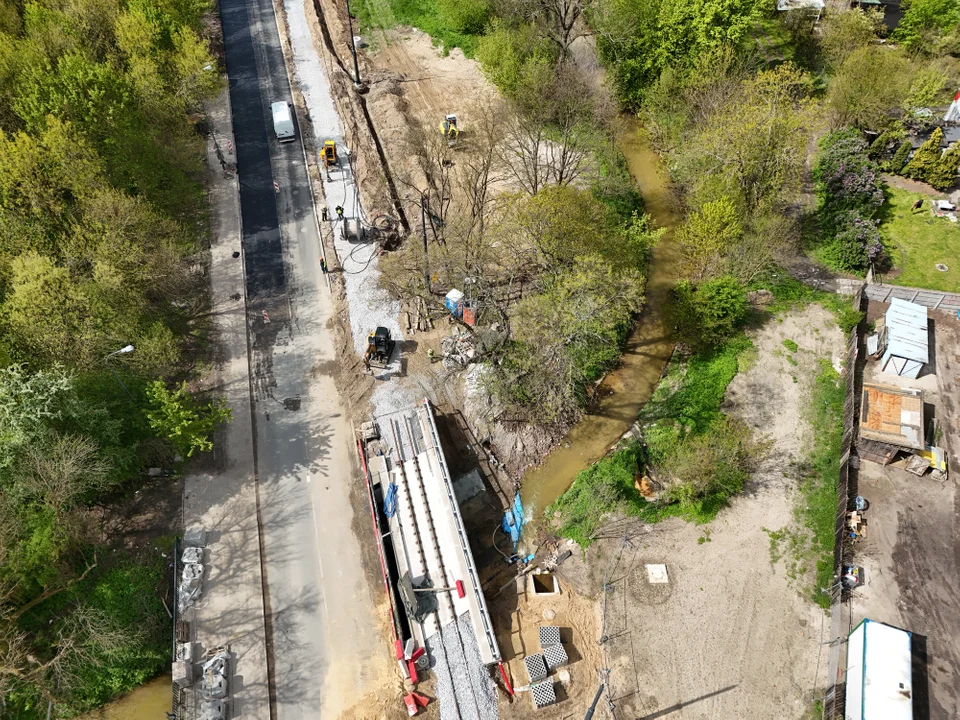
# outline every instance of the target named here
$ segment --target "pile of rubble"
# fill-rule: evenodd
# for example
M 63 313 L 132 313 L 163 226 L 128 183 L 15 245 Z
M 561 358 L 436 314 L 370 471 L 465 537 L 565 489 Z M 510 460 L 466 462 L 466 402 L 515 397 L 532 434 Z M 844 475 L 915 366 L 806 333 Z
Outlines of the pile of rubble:
M 201 668 L 203 673 L 201 687 L 202 702 L 199 720 L 223 720 L 227 717 L 226 700 L 228 693 L 229 662 L 230 658 L 228 646 L 215 649 Z
M 203 561 L 203 553 L 202 542 L 196 542 L 185 548 L 181 558 L 183 565 L 178 591 L 177 600 L 180 614 L 190 607 L 199 597 L 202 591 Z
M 441 345 L 443 366 L 450 371 L 466 367 L 476 356 L 476 350 L 475 337 L 462 327 L 456 325 L 450 336 L 442 340 Z

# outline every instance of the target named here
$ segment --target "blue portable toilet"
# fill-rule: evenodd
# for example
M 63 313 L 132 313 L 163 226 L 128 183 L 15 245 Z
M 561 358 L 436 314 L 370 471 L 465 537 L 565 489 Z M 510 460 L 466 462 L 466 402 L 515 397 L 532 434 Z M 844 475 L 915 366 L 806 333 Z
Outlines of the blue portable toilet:
M 462 316 L 464 301 L 464 293 L 456 289 L 452 289 L 445 297 L 445 305 L 454 317 L 460 318 Z

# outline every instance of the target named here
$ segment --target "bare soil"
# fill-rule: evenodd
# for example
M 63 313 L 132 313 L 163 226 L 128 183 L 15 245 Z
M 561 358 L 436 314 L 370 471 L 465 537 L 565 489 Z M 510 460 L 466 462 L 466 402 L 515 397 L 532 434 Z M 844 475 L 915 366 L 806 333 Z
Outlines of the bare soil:
M 704 720 L 719 718 L 800 718 L 813 701 L 815 688 L 825 687 L 826 651 L 820 644 L 828 627 L 821 610 L 804 598 L 781 566 L 771 566 L 769 530 L 791 524 L 797 487 L 788 469 L 801 461 L 811 429 L 805 419 L 809 385 L 821 359 L 837 360 L 845 344 L 829 313 L 814 305 L 770 320 L 750 334 L 757 349 L 756 359 L 731 382 L 724 411 L 757 428 L 772 443 L 770 452 L 744 492 L 709 525 L 699 527 L 674 518 L 652 526 L 623 519 L 611 523 L 611 532 L 581 557 L 578 552 L 558 570 L 562 578 L 604 608 L 603 582 L 607 578 L 605 619 L 602 630 L 616 718 L 671 717 Z M 646 564 L 666 564 L 669 584 L 648 583 Z M 783 345 L 784 339 L 796 342 L 800 349 L 791 353 Z

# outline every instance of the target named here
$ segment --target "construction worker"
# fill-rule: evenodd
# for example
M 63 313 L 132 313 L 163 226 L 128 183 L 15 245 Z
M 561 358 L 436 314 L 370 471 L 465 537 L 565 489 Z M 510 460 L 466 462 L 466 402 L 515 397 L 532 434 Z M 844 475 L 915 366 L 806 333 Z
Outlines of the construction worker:
M 339 205 L 335 207 L 335 211 L 338 217 L 338 219 L 343 219 L 344 215 L 344 208 Z
M 320 261 L 320 265 L 321 269 L 324 274 L 327 274 L 328 270 L 325 258 L 321 257 Z
M 431 364 L 434 362 L 435 356 L 434 350 L 432 348 L 428 348 L 427 351 L 427 357 Z

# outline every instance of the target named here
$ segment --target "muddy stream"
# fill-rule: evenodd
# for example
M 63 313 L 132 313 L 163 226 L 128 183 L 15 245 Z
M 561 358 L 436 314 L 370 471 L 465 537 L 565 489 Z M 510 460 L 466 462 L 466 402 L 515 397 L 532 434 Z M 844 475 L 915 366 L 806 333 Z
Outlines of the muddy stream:
M 171 710 L 172 694 L 170 674 L 164 674 L 141 686 L 124 696 L 102 707 L 81 716 L 77 720 L 165 720 Z
M 645 308 L 625 347 L 621 366 L 603 379 L 601 398 L 594 408 L 579 421 L 560 445 L 553 450 L 540 465 L 527 471 L 522 478 L 521 495 L 528 516 L 535 516 L 568 489 L 577 473 L 602 456 L 629 428 L 656 387 L 661 373 L 673 350 L 673 344 L 665 331 L 662 312 L 670 289 L 676 280 L 679 254 L 672 234 L 677 218 L 672 192 L 666 180 L 666 170 L 651 144 L 647 133 L 637 121 L 632 119 L 624 125 L 619 141 L 631 173 L 644 200 L 645 210 L 654 220 L 657 226 L 667 228 L 666 234 L 653 250 L 650 274 L 647 283 Z

